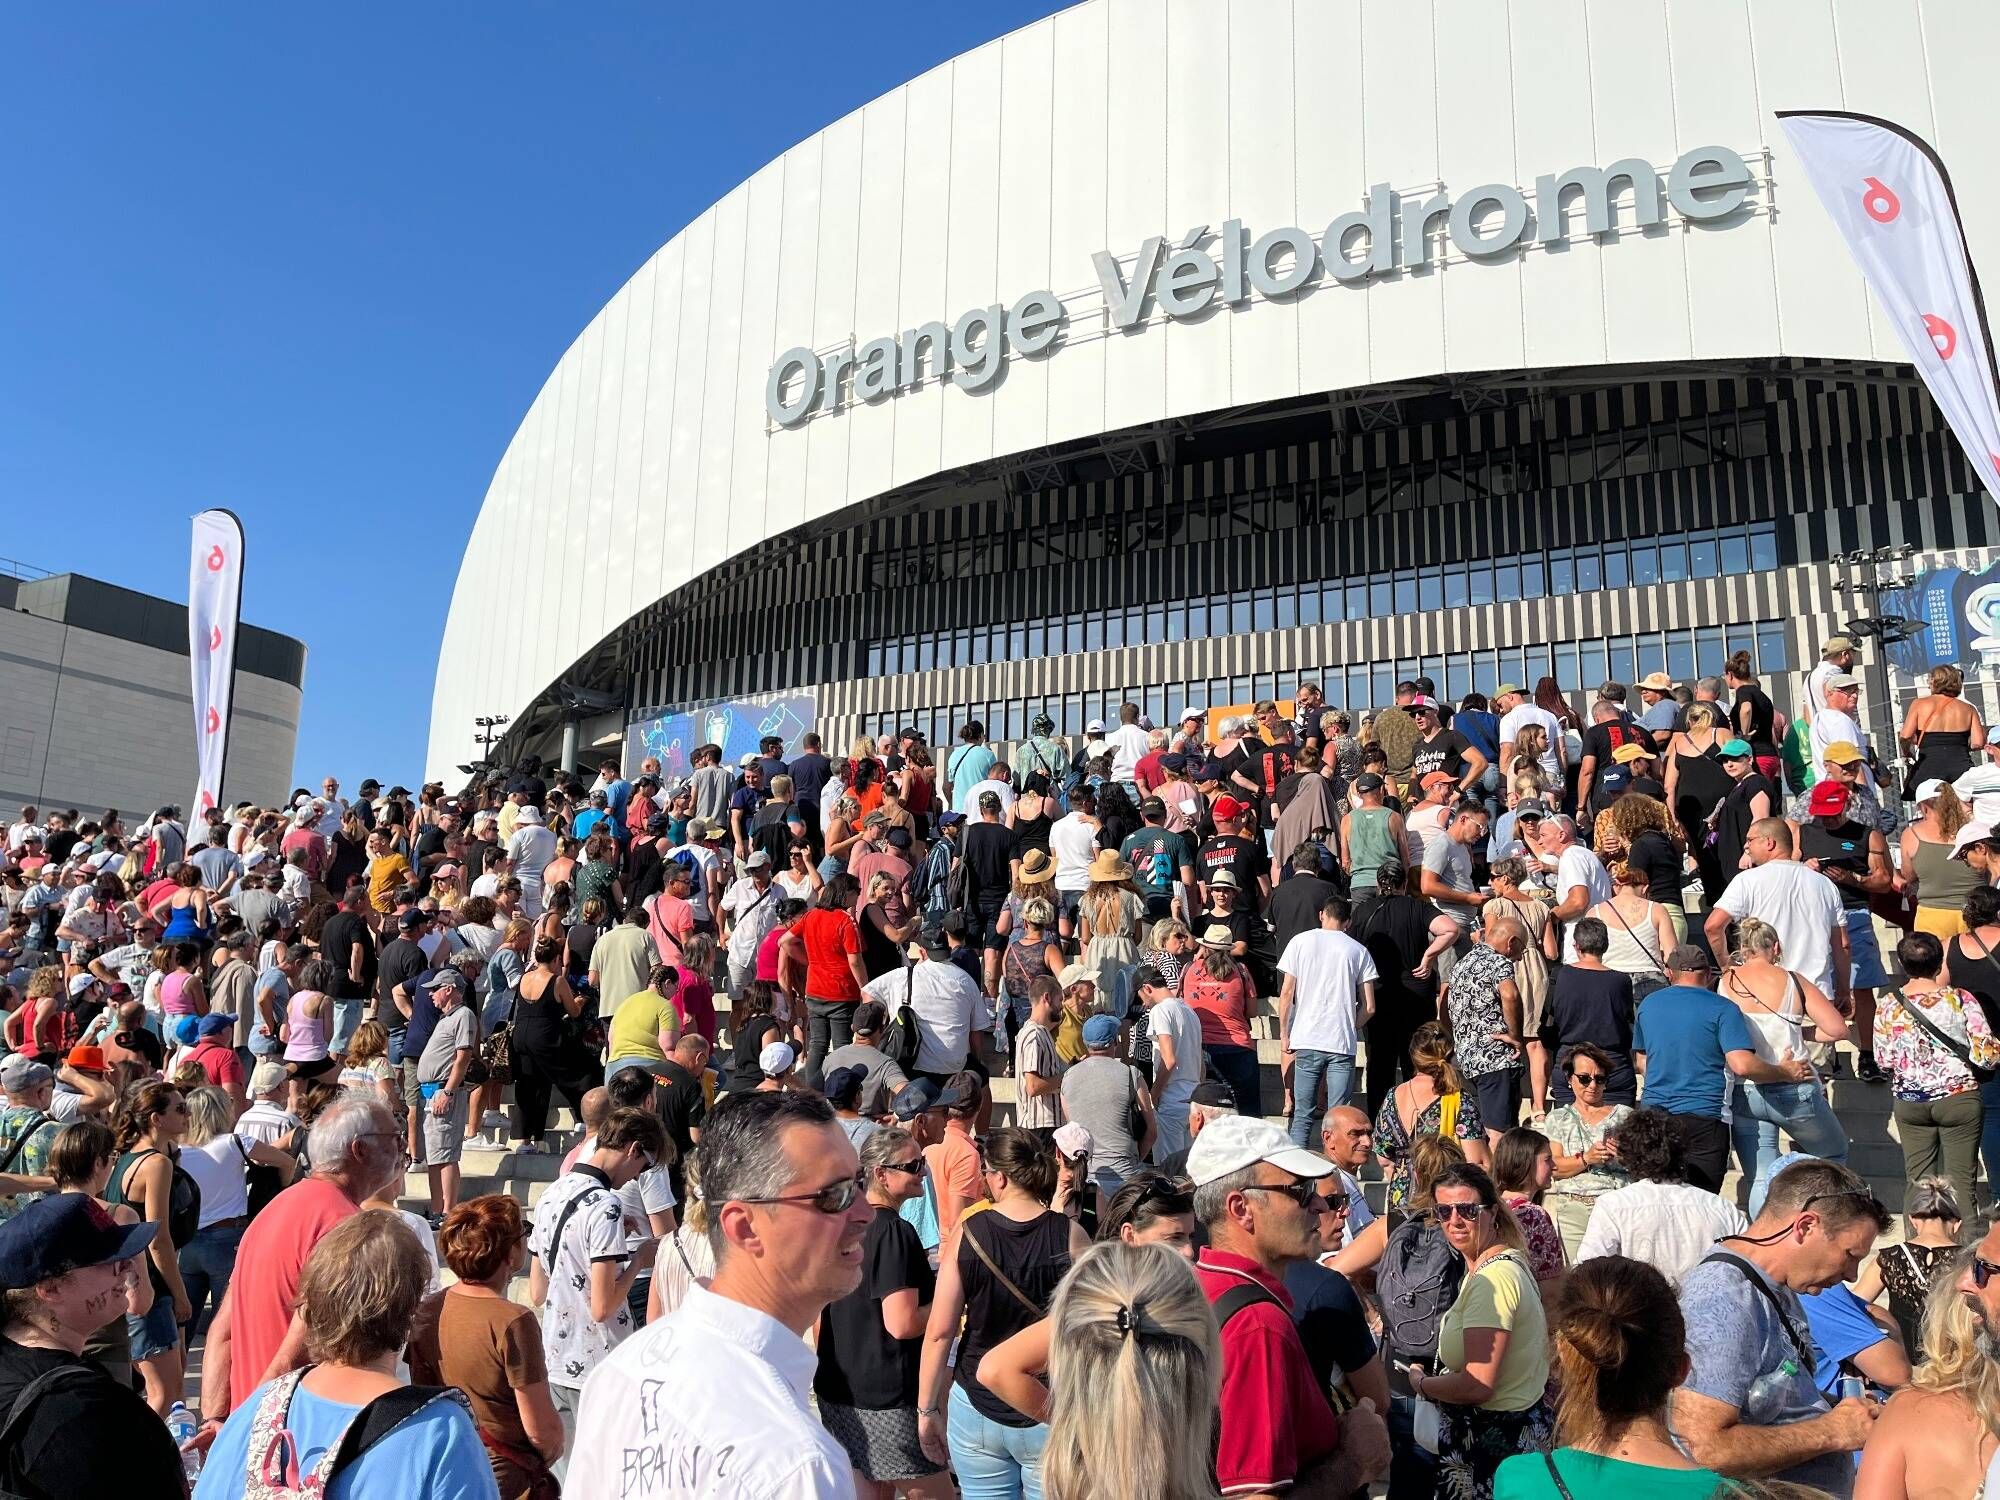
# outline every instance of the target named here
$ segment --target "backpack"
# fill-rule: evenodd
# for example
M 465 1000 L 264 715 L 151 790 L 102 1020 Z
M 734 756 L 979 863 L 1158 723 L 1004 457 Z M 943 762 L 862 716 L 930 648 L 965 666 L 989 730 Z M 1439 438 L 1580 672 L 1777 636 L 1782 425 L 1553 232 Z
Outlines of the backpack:
M 950 910 L 950 877 L 954 863 L 952 847 L 948 841 L 940 839 L 933 847 L 922 866 L 916 871 L 912 881 L 912 895 L 915 905 L 928 917 L 940 917 Z
M 324 1450 L 311 1472 L 300 1472 L 300 1452 L 284 1425 L 295 1390 L 311 1365 L 270 1384 L 258 1402 L 250 1443 L 248 1468 L 242 1493 L 245 1500 L 306 1500 L 323 1495 L 334 1479 L 376 1444 L 437 1401 L 456 1401 L 471 1419 L 469 1401 L 452 1387 L 405 1386 L 385 1393 L 364 1406 L 344 1428 L 338 1441 Z
M 911 1003 L 913 992 L 913 966 L 906 964 L 903 970 L 905 981 L 905 995 L 901 1001 L 890 1006 L 891 1014 L 879 1045 L 881 1051 L 907 1073 L 913 1070 L 921 1047 L 921 1036 L 917 1017 Z
M 1392 1357 L 1432 1357 L 1436 1354 L 1439 1322 L 1455 1300 L 1464 1275 L 1464 1263 L 1438 1230 L 1423 1219 L 1411 1218 L 1396 1227 L 1388 1237 L 1376 1274 L 1376 1289 L 1382 1315 L 1382 1342 Z
M 691 848 L 681 847 L 665 856 L 666 861 L 673 863 L 688 871 L 693 882 L 699 887 L 702 880 L 701 862 Z
M 283 1190 L 284 1184 L 276 1167 L 254 1161 L 245 1149 L 241 1137 L 232 1135 L 232 1139 L 242 1164 L 245 1175 L 247 1206 L 247 1217 L 254 1219 Z

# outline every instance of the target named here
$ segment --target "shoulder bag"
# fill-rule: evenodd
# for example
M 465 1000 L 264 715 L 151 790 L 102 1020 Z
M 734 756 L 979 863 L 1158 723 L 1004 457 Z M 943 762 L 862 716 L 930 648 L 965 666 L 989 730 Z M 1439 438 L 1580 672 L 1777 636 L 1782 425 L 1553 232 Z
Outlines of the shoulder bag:
M 1976 1084 L 1982 1085 L 1994 1077 L 1999 1070 L 1978 1065 L 1972 1061 L 1969 1046 L 1960 1044 L 1948 1036 L 1922 1013 L 1923 1012 L 1899 990 L 1894 997 L 1916 1025 L 1933 1041 L 1965 1066 Z

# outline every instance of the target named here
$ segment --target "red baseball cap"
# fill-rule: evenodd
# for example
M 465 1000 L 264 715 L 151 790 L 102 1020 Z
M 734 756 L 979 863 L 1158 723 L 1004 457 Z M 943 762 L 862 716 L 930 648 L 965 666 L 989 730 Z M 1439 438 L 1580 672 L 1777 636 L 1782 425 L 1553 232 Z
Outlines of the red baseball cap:
M 1212 813 L 1218 823 L 1233 821 L 1241 816 L 1247 809 L 1247 805 L 1232 796 L 1225 795 L 1216 799 L 1212 806 Z
M 65 1059 L 65 1065 L 78 1071 L 105 1072 L 106 1062 L 102 1047 L 92 1044 L 77 1044 L 71 1048 Z
M 1850 801 L 1850 789 L 1845 783 L 1828 780 L 1816 784 L 1809 793 L 1808 810 L 1811 816 L 1837 816 L 1845 811 Z

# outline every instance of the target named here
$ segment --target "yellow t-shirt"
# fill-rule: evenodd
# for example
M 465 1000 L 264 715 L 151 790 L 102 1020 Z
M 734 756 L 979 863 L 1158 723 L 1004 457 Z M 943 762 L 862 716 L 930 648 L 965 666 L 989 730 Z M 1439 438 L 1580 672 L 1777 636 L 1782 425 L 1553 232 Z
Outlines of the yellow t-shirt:
M 1500 1329 L 1509 1335 L 1492 1398 L 1482 1405 L 1488 1410 L 1514 1412 L 1530 1409 L 1543 1395 L 1549 1374 L 1546 1319 L 1538 1287 L 1528 1263 L 1520 1253 L 1508 1249 L 1465 1278 L 1458 1296 L 1439 1324 L 1438 1356 L 1443 1367 L 1455 1371 L 1465 1368 L 1465 1334 L 1468 1329 Z
M 504 845 L 510 840 L 518 824 L 520 805 L 512 803 L 511 799 L 500 809 L 497 821 L 498 834 L 500 843 Z
M 385 914 L 393 910 L 393 892 L 409 881 L 411 866 L 400 852 L 392 851 L 370 861 L 367 873 L 369 897 L 373 910 Z
M 664 1061 L 664 1055 L 658 1043 L 658 1034 L 663 1030 L 678 1030 L 680 1025 L 678 1010 L 671 999 L 662 997 L 650 987 L 632 995 L 619 1004 L 611 1019 L 608 1059 L 642 1058 L 650 1062 Z M 670 1015 L 674 1018 L 671 1028 L 666 1020 Z

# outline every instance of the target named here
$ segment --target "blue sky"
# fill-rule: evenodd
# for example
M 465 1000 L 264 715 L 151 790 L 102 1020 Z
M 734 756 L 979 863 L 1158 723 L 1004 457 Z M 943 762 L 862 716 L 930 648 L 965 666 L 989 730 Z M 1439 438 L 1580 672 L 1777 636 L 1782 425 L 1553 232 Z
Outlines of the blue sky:
M 642 262 L 702 209 L 800 138 L 939 61 L 1060 7 L 1045 0 L 713 7 L 655 4 L 10 6 L 0 16 L 0 108 L 5 216 L 0 249 L 0 555 L 185 599 L 188 516 L 212 504 L 235 509 L 247 526 L 245 620 L 305 639 L 310 657 L 296 771 L 301 780 L 419 777 L 439 638 L 465 538 L 496 462 L 543 379 L 580 328 Z

